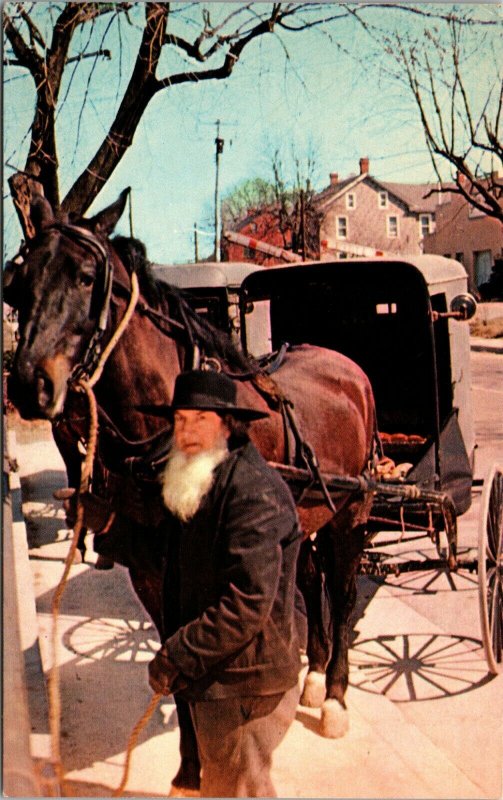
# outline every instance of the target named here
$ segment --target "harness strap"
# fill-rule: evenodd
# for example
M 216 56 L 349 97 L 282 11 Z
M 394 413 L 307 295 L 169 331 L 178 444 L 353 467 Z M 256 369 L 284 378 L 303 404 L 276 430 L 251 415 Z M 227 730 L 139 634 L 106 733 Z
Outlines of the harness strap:
M 252 378 L 252 382 L 266 399 L 272 403 L 274 408 L 281 411 L 283 417 L 287 419 L 295 440 L 298 455 L 305 464 L 313 479 L 311 486 L 315 483 L 319 484 L 328 507 L 335 515 L 336 509 L 331 497 L 320 469 L 319 461 L 312 446 L 302 438 L 297 420 L 293 411 L 294 405 L 283 393 L 281 389 L 269 375 L 263 373 L 259 373 Z M 285 436 L 285 441 L 289 440 L 287 430 Z
M 297 421 L 293 412 L 293 404 L 289 401 L 285 399 L 284 403 L 285 411 L 297 444 L 300 455 L 315 482 L 319 484 L 326 502 L 333 514 L 336 514 L 336 508 L 333 502 L 325 481 L 321 472 L 319 462 L 315 452 L 311 445 L 301 437 Z
M 243 373 L 235 373 L 222 369 L 220 364 L 218 371 L 222 371 L 230 378 L 241 381 L 254 380 L 259 374 L 270 375 L 277 371 L 283 363 L 290 346 L 288 343 L 283 343 L 280 348 L 276 352 L 262 356 L 256 359 L 257 365 L 256 370 Z

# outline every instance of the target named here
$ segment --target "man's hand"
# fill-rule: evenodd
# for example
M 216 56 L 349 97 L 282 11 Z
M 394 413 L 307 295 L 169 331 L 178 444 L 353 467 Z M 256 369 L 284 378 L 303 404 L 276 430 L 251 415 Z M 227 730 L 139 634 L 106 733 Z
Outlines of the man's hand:
M 112 513 L 112 508 L 108 502 L 97 496 L 89 493 L 84 493 L 80 495 L 79 500 L 82 504 L 84 509 L 84 515 L 83 522 L 84 526 L 95 532 L 100 532 L 106 525 Z M 77 493 L 75 489 L 69 488 L 54 491 L 53 495 L 55 499 L 63 501 L 63 507 L 66 513 L 67 523 L 70 527 L 74 527 L 77 515 Z
M 170 660 L 164 645 L 158 652 L 152 661 L 148 664 L 150 686 L 154 692 L 168 695 L 177 690 L 183 688 L 187 685 L 180 675 L 179 671 L 176 667 Z

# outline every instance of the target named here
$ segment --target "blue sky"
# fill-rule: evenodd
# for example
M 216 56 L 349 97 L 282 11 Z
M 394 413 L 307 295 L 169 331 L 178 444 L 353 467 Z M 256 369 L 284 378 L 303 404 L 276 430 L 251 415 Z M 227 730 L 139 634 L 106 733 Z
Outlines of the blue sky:
M 124 186 L 132 186 L 134 234 L 145 241 L 151 260 L 166 263 L 193 259 L 193 225 L 209 233 L 214 191 L 216 119 L 220 119 L 225 146 L 221 161 L 220 189 L 223 195 L 246 177 L 269 177 L 268 143 L 292 146 L 301 155 L 311 143 L 317 154 L 316 187 L 327 186 L 329 172 L 336 171 L 343 177 L 357 170 L 360 156 L 369 156 L 371 174 L 386 181 L 426 182 L 436 180 L 409 93 L 385 74 L 392 63 L 383 56 L 369 64 L 370 45 L 362 31 L 352 21 L 344 21 L 331 28 L 346 52 L 342 52 L 327 38 L 329 28 L 292 35 L 285 40 L 289 58 L 276 36 L 261 37 L 245 51 L 230 80 L 178 86 L 155 96 L 135 136 L 134 143 L 91 210 L 96 211 L 115 199 Z M 92 94 L 81 117 L 80 111 L 86 87 L 86 70 L 71 83 L 64 110 L 57 121 L 62 196 L 91 157 L 115 110 L 118 96 L 116 66 L 120 48 L 115 40 L 114 62 L 99 62 L 93 74 Z M 33 100 L 31 79 L 18 69 L 4 70 L 4 139 L 4 158 L 15 167 L 23 167 Z M 473 53 L 471 75 L 479 87 L 495 73 L 492 53 Z M 17 247 L 20 232 L 8 197 L 4 211 L 5 252 Z M 391 6 L 376 10 L 374 20 L 392 29 L 397 13 Z M 473 4 L 473 12 L 495 18 L 502 7 L 493 4 Z M 402 29 L 414 33 L 424 26 L 420 20 L 402 17 Z M 133 47 L 126 41 L 122 56 L 122 83 L 128 78 L 128 54 Z M 209 252 L 213 238 L 200 233 L 200 250 Z M 212 3 L 214 14 L 228 10 L 228 4 Z M 120 232 L 129 233 L 126 215 L 120 223 Z M 453 6 L 441 3 L 434 7 L 448 10 Z M 7 167 L 4 172 L 6 178 L 13 171 Z M 125 33 L 135 39 L 135 30 Z

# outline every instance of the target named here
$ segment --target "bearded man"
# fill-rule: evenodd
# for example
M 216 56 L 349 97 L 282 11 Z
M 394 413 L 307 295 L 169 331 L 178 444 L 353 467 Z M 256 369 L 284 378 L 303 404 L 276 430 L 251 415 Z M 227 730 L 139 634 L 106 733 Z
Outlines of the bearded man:
M 273 751 L 284 737 L 295 715 L 299 694 L 300 651 L 295 619 L 296 565 L 301 538 L 294 502 L 287 485 L 260 455 L 247 436 L 247 424 L 265 414 L 237 406 L 234 381 L 221 373 L 200 371 L 181 374 L 176 381 L 172 407 L 174 445 L 162 478 L 162 496 L 166 511 L 166 535 L 156 535 L 156 547 L 150 546 L 149 557 L 164 564 L 163 599 L 165 641 L 149 666 L 149 681 L 153 690 L 168 695 L 175 691 L 189 703 L 201 764 L 201 797 L 276 797 L 270 774 Z M 95 537 L 95 550 L 128 565 L 147 540 L 137 526 L 130 526 L 129 537 L 124 536 L 124 520 L 116 510 L 97 527 L 105 532 Z M 127 546 L 131 554 L 121 557 L 116 553 Z

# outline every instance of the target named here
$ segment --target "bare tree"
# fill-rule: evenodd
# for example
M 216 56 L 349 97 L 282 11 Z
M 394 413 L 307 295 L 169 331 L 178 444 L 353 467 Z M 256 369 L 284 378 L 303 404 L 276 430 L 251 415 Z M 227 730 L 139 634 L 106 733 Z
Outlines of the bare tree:
M 383 45 L 386 53 L 395 64 L 392 77 L 404 84 L 417 110 L 438 184 L 434 191 L 459 193 L 475 208 L 503 222 L 503 148 L 501 140 L 501 127 L 503 98 L 502 41 L 501 27 L 497 20 L 473 18 L 473 10 L 463 11 L 459 14 L 448 14 L 423 28 L 420 33 L 395 30 L 384 35 L 359 18 L 366 31 Z M 446 165 L 449 169 L 450 182 L 444 180 Z
M 57 212 L 81 214 L 88 209 L 132 145 L 139 123 L 153 98 L 175 86 L 230 78 L 248 45 L 269 33 L 281 42 L 288 61 L 288 51 L 282 37 L 291 37 L 313 27 L 322 31 L 331 43 L 340 44 L 333 33 L 342 19 L 357 15 L 361 22 L 365 14 L 382 16 L 382 6 L 378 3 L 351 5 L 324 2 L 227 4 L 223 3 L 114 2 L 110 3 L 72 2 L 7 2 L 3 5 L 4 67 L 26 70 L 33 80 L 35 104 L 26 162 L 11 179 L 11 191 L 26 235 L 31 235 L 27 199 L 33 188 L 44 192 Z M 56 120 L 64 106 L 76 73 L 92 63 L 87 79 L 86 101 L 92 96 L 95 77 L 104 58 L 117 64 L 117 76 L 121 74 L 123 53 L 120 44 L 125 30 L 134 30 L 138 35 L 136 49 L 126 55 L 133 67 L 120 97 L 115 115 L 89 161 L 62 199 L 60 193 Z M 398 5 L 393 7 L 397 13 L 442 20 L 445 16 L 441 8 Z M 497 137 L 497 130 L 489 125 L 485 131 Z M 480 127 L 474 122 L 474 129 L 478 135 Z
M 290 142 L 289 144 L 267 141 L 264 146 L 268 177 L 245 180 L 224 197 L 222 215 L 224 226 L 232 228 L 244 220 L 249 213 L 261 213 L 261 224 L 262 236 L 280 233 L 283 240 L 283 247 L 313 258 L 319 257 L 319 244 L 318 225 L 314 224 L 317 217 L 312 201 L 319 162 L 318 148 L 311 139 L 305 148 L 299 148 L 298 143 Z
M 43 191 L 55 209 L 67 213 L 84 213 L 95 199 L 131 145 L 139 123 L 150 102 L 158 93 L 178 85 L 225 79 L 231 75 L 247 46 L 258 37 L 280 31 L 299 31 L 348 16 L 346 8 L 318 3 L 252 3 L 229 6 L 224 3 L 206 6 L 198 3 L 172 4 L 164 2 L 66 3 L 8 3 L 3 6 L 3 25 L 5 37 L 4 65 L 25 68 L 32 77 L 36 91 L 35 105 L 28 156 L 21 175 L 13 176 L 11 188 L 25 232 L 30 233 L 26 199 L 33 187 Z M 86 167 L 76 179 L 64 198 L 60 199 L 56 123 L 63 76 L 69 64 L 79 64 L 86 58 L 99 59 L 112 56 L 105 44 L 112 38 L 112 29 L 125 24 L 141 28 L 141 36 L 131 75 L 112 124 Z M 72 48 L 76 32 L 85 25 L 94 26 L 102 22 L 102 44 L 94 50 L 95 37 L 89 36 L 83 49 L 75 53 Z M 165 54 L 168 50 L 177 57 L 179 67 L 165 73 Z
M 277 144 L 269 147 L 270 166 L 275 197 L 275 205 L 278 228 L 282 235 L 285 246 L 289 245 L 294 251 L 299 252 L 306 257 L 319 257 L 319 245 L 318 226 L 315 224 L 317 217 L 312 201 L 314 195 L 319 161 L 318 148 L 311 139 L 305 149 L 305 155 L 299 154 L 296 144 L 291 142 L 285 153 L 285 147 Z

